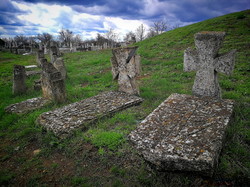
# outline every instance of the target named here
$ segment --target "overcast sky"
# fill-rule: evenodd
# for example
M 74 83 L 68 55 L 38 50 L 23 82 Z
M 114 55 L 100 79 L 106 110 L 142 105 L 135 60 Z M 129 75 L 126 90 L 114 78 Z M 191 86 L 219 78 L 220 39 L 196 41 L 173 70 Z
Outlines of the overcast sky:
M 148 28 L 152 26 L 153 22 L 157 21 L 166 20 L 169 25 L 173 26 L 177 25 L 182 26 L 190 24 L 226 14 L 243 10 L 250 9 L 250 0 L 0 0 L 0 37 L 9 37 L 17 35 L 37 35 L 45 32 L 56 35 L 61 28 L 69 29 L 75 34 L 79 34 L 85 39 L 95 38 L 97 33 L 105 33 L 112 27 L 121 37 L 126 33 L 130 31 L 135 31 L 142 23 Z

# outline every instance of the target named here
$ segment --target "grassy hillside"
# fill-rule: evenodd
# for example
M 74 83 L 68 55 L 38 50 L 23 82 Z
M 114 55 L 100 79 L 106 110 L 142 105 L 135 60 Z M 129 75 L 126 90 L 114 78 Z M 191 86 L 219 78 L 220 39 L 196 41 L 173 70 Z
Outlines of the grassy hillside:
M 68 74 L 66 82 L 67 96 L 67 102 L 60 105 L 53 103 L 46 107 L 27 114 L 18 115 L 5 113 L 4 108 L 10 104 L 41 95 L 41 92 L 32 90 L 33 81 L 39 78 L 38 76 L 27 79 L 29 89 L 27 94 L 15 96 L 11 94 L 13 64 L 27 65 L 36 64 L 34 56 L 21 56 L 0 52 L 0 169 L 0 185 L 7 185 L 35 186 L 39 185 L 48 186 L 58 185 L 73 186 L 177 186 L 246 185 L 250 180 L 250 66 L 249 62 L 250 50 L 250 10 L 219 17 L 170 31 L 136 44 L 140 47 L 138 52 L 142 57 L 142 74 L 138 79 L 141 95 L 146 100 L 139 106 L 133 107 L 106 118 L 99 120 L 86 131 L 76 131 L 72 137 L 64 140 L 59 139 L 49 132 L 45 132 L 42 128 L 35 123 L 36 118 L 42 113 L 66 104 L 84 99 L 104 91 L 117 89 L 117 83 L 112 80 L 110 60 L 111 54 L 110 50 L 64 54 L 64 59 Z M 231 125 L 227 132 L 227 138 L 219 160 L 219 166 L 212 178 L 203 177 L 190 173 L 183 173 L 169 172 L 161 173 L 151 169 L 131 146 L 127 140 L 127 136 L 136 126 L 142 120 L 154 109 L 172 93 L 182 93 L 191 94 L 195 72 L 183 72 L 183 52 L 188 47 L 194 47 L 194 33 L 204 31 L 225 31 L 227 35 L 220 53 L 228 52 L 233 49 L 237 49 L 236 64 L 233 76 L 219 75 L 219 80 L 222 90 L 222 97 L 226 99 L 232 99 L 236 100 L 234 115 Z

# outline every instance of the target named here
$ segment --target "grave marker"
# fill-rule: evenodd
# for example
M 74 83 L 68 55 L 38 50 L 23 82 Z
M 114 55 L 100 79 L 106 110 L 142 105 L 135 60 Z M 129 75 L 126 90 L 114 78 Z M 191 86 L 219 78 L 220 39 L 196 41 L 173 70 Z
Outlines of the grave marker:
M 26 75 L 25 66 L 19 65 L 14 65 L 13 76 L 13 88 L 12 90 L 13 94 L 21 94 L 26 92 L 27 88 L 25 83 L 26 77 Z
M 210 32 L 202 32 L 195 34 L 195 39 L 196 51 L 189 48 L 184 52 L 184 71 L 197 71 L 196 76 L 193 87 L 193 94 L 197 96 L 208 96 L 217 98 L 221 98 L 221 90 L 218 82 L 218 78 L 217 74 L 220 72 L 225 74 L 230 75 L 234 69 L 235 55 L 236 50 L 232 50 L 231 52 L 222 55 L 218 55 L 218 52 L 221 46 L 225 36 L 225 32 L 214 32 L 208 31 Z
M 47 62 L 46 58 L 45 60 L 44 58 L 41 64 L 42 64 L 41 87 L 42 86 L 43 97 L 47 99 L 52 100 L 56 102 L 64 102 L 66 98 L 65 85 L 64 80 L 62 77 L 61 73 L 54 67 L 52 63 Z
M 140 56 L 135 54 L 138 47 L 128 47 L 124 48 L 117 48 L 112 50 L 113 56 L 112 58 L 111 56 L 112 71 L 113 79 L 117 79 L 118 80 L 119 90 L 120 91 L 133 95 L 139 95 L 139 89 L 136 83 L 136 78 L 140 73 L 140 67 L 141 69 L 140 60 Z

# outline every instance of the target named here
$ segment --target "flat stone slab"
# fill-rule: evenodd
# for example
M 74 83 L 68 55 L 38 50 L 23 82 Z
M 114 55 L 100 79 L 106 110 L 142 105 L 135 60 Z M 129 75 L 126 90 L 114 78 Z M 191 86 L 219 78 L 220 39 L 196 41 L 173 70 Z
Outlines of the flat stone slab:
M 82 129 L 86 128 L 86 125 L 102 117 L 135 105 L 140 104 L 143 100 L 142 98 L 135 96 L 129 95 L 125 93 L 121 92 L 112 91 L 110 92 L 105 92 L 93 97 L 82 100 L 82 101 L 70 104 L 61 108 L 56 109 L 52 111 L 46 112 L 42 114 L 38 117 L 37 122 L 48 130 L 52 131 L 55 135 L 64 138 L 70 135 L 73 129 Z
M 43 72 L 40 70 L 36 70 L 38 71 L 26 71 L 26 76 L 28 77 L 36 75 L 39 75 Z
M 232 114 L 234 101 L 230 100 L 219 100 L 208 98 L 200 98 L 195 96 L 176 94 L 172 94 L 138 125 L 136 129 L 129 134 L 129 138 L 146 160 L 154 164 L 158 170 L 170 170 L 191 171 L 198 172 L 201 174 L 211 176 L 215 167 L 217 166 L 218 158 L 222 147 L 226 129 L 229 123 L 230 118 Z
M 24 67 L 26 68 L 24 69 L 34 69 L 39 67 L 36 65 L 29 65 Z
M 12 104 L 5 108 L 5 112 L 12 113 L 19 113 L 19 114 L 23 113 L 27 113 L 27 112 L 35 110 L 41 108 L 50 102 L 50 101 L 41 97 L 37 97 L 39 98 L 34 98 L 26 100 L 19 103 Z

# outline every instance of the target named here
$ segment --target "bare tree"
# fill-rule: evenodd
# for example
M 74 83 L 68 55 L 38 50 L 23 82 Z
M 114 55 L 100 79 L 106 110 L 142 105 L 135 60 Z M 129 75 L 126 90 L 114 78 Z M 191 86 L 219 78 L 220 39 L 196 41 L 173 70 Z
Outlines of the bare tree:
M 113 48 L 115 43 L 116 43 L 118 36 L 115 32 L 114 29 L 110 28 L 108 32 L 107 33 L 106 32 L 104 36 L 108 41 L 108 43 L 111 48 Z
M 42 33 L 44 34 L 38 34 L 37 39 L 40 40 L 41 45 L 43 46 L 45 51 L 43 52 L 47 53 L 47 50 L 50 46 L 51 41 L 52 43 L 53 37 L 51 34 L 47 33 Z
M 72 40 L 74 35 L 73 36 L 73 32 L 67 29 L 65 30 L 66 29 L 61 29 L 61 31 L 59 31 L 59 40 L 68 47 L 72 46 L 71 45 Z
M 158 22 L 154 22 L 153 29 L 155 31 L 156 35 L 157 35 L 161 34 L 167 30 L 168 26 L 166 21 L 156 21 Z
M 149 30 L 149 32 L 147 34 L 147 38 L 150 38 L 156 36 L 157 34 L 154 29 L 154 28 L 151 27 Z
M 141 40 L 145 39 L 145 34 L 146 30 L 144 25 L 142 23 L 136 30 L 136 34 L 135 32 L 137 39 L 137 41 L 143 41 Z
M 124 40 L 126 43 L 129 43 L 136 40 L 136 36 L 135 33 L 134 33 L 131 31 L 129 32 L 125 35 Z

